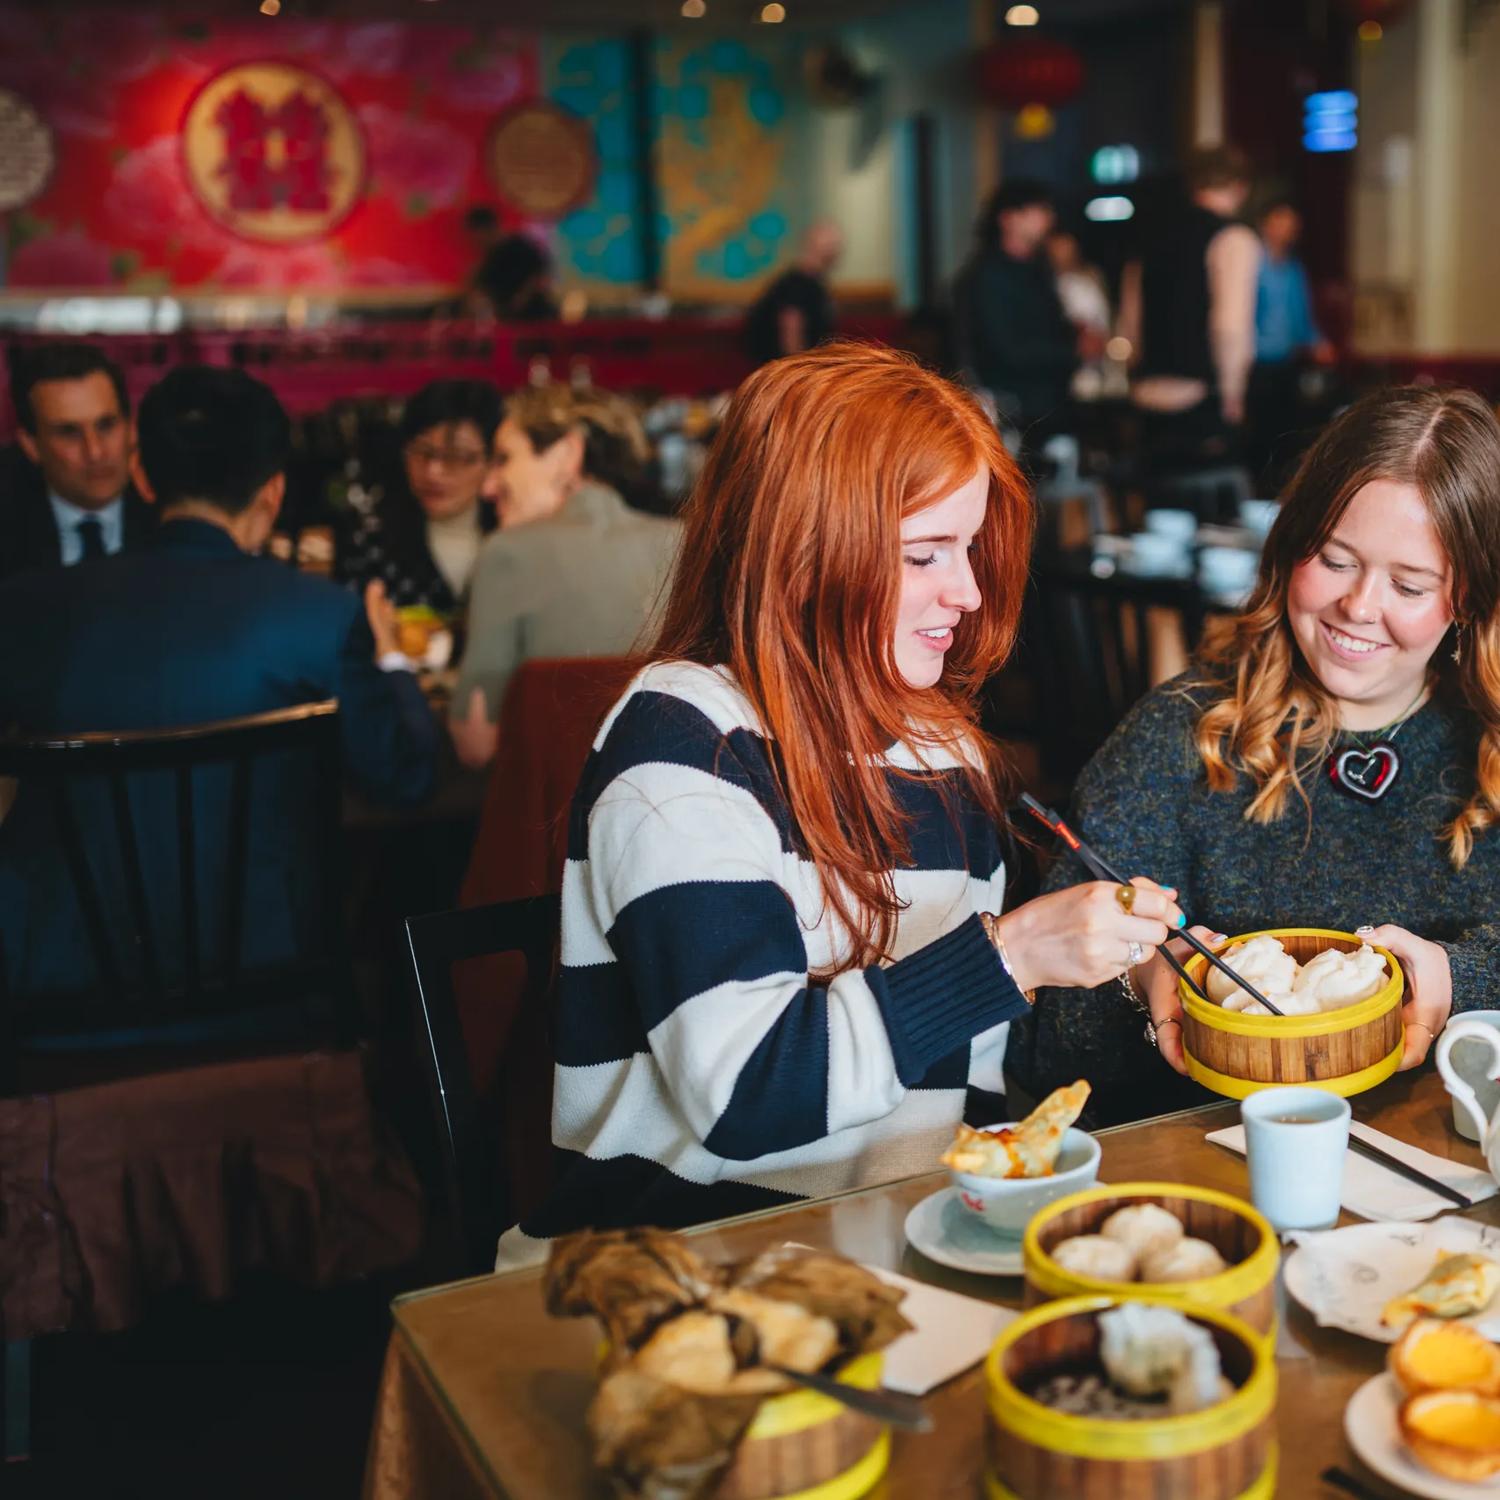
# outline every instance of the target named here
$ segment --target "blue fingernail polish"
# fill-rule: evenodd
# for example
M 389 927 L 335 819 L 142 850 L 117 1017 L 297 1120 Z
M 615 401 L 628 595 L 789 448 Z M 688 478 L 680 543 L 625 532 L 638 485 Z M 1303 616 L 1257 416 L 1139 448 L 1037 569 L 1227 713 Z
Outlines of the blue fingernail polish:
M 1186 918 L 1184 913 L 1179 912 L 1173 925 L 1178 928 L 1183 928 L 1186 924 Z

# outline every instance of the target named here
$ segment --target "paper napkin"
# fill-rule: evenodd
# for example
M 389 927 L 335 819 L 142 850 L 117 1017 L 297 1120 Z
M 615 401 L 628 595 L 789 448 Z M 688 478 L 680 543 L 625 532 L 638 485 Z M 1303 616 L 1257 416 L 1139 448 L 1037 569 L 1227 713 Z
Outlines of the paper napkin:
M 1455 1210 L 1454 1204 L 1376 1162 L 1351 1151 L 1346 1156 L 1341 1194 L 1342 1205 L 1350 1212 L 1371 1220 L 1417 1221 Z M 1351 1123 L 1351 1132 L 1477 1202 L 1494 1196 L 1500 1189 L 1487 1171 L 1449 1161 L 1358 1122 Z M 1246 1148 L 1243 1125 L 1208 1133 L 1207 1139 L 1243 1156 Z
M 864 1267 L 907 1295 L 899 1306 L 914 1329 L 898 1339 L 885 1350 L 884 1387 L 920 1397 L 981 1361 L 1001 1330 L 1018 1316 L 1018 1312 L 922 1283 L 902 1275 L 872 1266 Z

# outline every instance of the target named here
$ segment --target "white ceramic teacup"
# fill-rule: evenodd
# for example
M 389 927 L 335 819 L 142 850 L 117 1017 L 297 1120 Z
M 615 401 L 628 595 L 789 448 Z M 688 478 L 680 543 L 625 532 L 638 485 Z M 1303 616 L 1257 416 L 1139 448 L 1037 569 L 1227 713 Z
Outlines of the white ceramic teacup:
M 1297 1229 L 1329 1229 L 1338 1219 L 1351 1113 L 1348 1100 L 1319 1088 L 1275 1086 L 1258 1090 L 1243 1101 L 1241 1111 L 1244 1125 L 1252 1202 L 1279 1232 Z
M 1453 1035 L 1454 1041 L 1445 1048 L 1440 1047 L 1438 1057 L 1448 1063 L 1443 1075 L 1446 1083 L 1450 1071 L 1472 1091 L 1478 1113 L 1486 1120 L 1493 1119 L 1500 1104 L 1500 1084 L 1492 1076 L 1496 1059 L 1469 1027 L 1471 1023 L 1481 1023 L 1500 1035 L 1500 1010 L 1479 1010 L 1465 1013 L 1445 1030 L 1444 1036 Z M 1454 1128 L 1461 1137 L 1477 1143 L 1482 1140 L 1482 1132 L 1476 1132 L 1476 1121 L 1460 1096 L 1449 1086 L 1452 1102 Z M 1450 1055 L 1457 1041 L 1468 1042 L 1457 1056 Z
M 1240 501 L 1238 509 L 1240 522 L 1263 537 L 1267 534 L 1279 514 L 1280 504 L 1277 500 L 1261 499 L 1247 499 Z

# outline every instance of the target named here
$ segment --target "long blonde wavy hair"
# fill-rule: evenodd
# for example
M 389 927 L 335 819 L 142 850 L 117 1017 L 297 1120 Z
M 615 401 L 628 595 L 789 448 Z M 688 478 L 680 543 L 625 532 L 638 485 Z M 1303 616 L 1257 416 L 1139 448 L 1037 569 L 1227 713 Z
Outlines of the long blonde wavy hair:
M 1450 605 L 1462 647 L 1457 665 L 1444 642 L 1428 667 L 1431 685 L 1454 691 L 1475 715 L 1480 730 L 1473 796 L 1442 831 L 1453 867 L 1463 869 L 1476 836 L 1500 821 L 1500 425 L 1488 404 L 1472 391 L 1413 386 L 1384 390 L 1365 397 L 1332 423 L 1308 452 L 1282 495 L 1282 510 L 1267 539 L 1255 588 L 1242 614 L 1210 623 L 1188 688 L 1205 707 L 1196 726 L 1196 743 L 1211 790 L 1227 791 L 1246 773 L 1257 787 L 1244 817 L 1261 825 L 1279 820 L 1294 793 L 1311 811 L 1303 777 L 1326 757 L 1339 730 L 1338 705 L 1307 665 L 1295 642 L 1287 614 L 1292 571 L 1326 545 L 1353 497 L 1376 479 L 1413 485 L 1422 496 L 1453 572 Z

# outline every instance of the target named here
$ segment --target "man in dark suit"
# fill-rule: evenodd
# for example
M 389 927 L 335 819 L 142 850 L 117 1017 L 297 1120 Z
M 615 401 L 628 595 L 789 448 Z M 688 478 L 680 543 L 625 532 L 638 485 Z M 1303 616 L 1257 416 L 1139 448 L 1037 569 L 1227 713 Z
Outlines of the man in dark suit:
M 392 611 L 378 583 L 359 596 L 255 554 L 271 533 L 284 496 L 290 424 L 271 390 L 239 371 L 186 367 L 170 374 L 148 393 L 140 408 L 138 482 L 160 509 L 161 523 L 145 548 L 59 572 L 30 572 L 0 585 L 0 728 L 30 733 L 147 729 L 204 723 L 337 696 L 347 772 L 372 800 L 417 804 L 431 792 L 438 728 L 396 642 Z M 0 934 L 13 987 L 21 995 L 81 988 L 90 982 L 88 951 L 46 811 L 23 787 L 11 815 L 0 827 Z M 269 962 L 295 953 L 304 897 L 297 884 L 307 836 L 306 798 L 297 796 L 297 768 L 269 762 L 256 772 L 245 932 L 248 962 Z M 175 829 L 162 809 L 137 808 L 151 878 L 162 881 L 166 909 L 176 905 Z M 223 821 L 203 813 L 199 871 L 210 871 L 225 861 Z M 101 798 L 100 824 L 111 816 Z
M 29 568 L 67 566 L 139 546 L 152 530 L 156 514 L 129 485 L 133 436 L 123 373 L 94 346 L 51 343 L 17 353 L 12 360 L 12 391 L 19 425 L 18 452 L 12 451 L 0 481 L 0 579 Z

